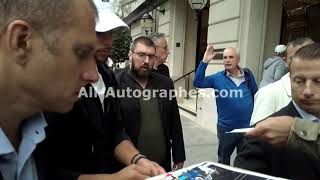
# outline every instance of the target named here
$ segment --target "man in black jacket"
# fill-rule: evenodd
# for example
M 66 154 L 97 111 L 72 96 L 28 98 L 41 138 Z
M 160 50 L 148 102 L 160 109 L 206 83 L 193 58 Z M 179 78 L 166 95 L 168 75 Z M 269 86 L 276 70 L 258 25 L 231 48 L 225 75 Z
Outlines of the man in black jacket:
M 98 47 L 95 56 L 98 63 L 97 67 L 99 78 L 97 82 L 89 84 L 80 91 L 81 98 L 75 105 L 71 112 L 66 114 L 50 113 L 45 114 L 49 125 L 47 129 L 47 138 L 38 151 L 37 157 L 39 163 L 44 162 L 45 179 L 60 180 L 71 180 L 75 179 L 84 180 L 88 180 L 100 178 L 105 180 L 110 179 L 144 179 L 150 176 L 165 172 L 157 163 L 150 161 L 135 148 L 126 134 L 120 121 L 120 110 L 117 97 L 113 96 L 106 97 L 105 93 L 107 89 L 117 90 L 117 83 L 111 69 L 107 67 L 105 63 L 111 53 L 112 41 L 112 30 L 118 27 L 127 27 L 127 25 L 113 13 L 112 4 L 98 0 L 93 0 L 98 8 L 99 18 L 96 28 L 98 43 Z M 129 166 L 120 171 L 123 166 L 117 163 L 116 159 Z
M 173 81 L 169 78 L 152 72 L 153 62 L 156 59 L 155 54 L 155 45 L 152 40 L 147 37 L 140 37 L 134 40 L 129 56 L 131 63 L 130 69 L 117 75 L 117 79 L 120 90 L 126 91 L 126 96 L 120 99 L 121 114 L 123 115 L 123 119 L 126 131 L 138 149 L 150 159 L 158 163 L 168 171 L 172 170 L 170 150 L 172 149 L 173 165 L 173 169 L 177 169 L 182 168 L 185 160 L 185 153 L 183 135 L 179 113 L 176 99 L 173 95 L 174 90 Z
M 154 62 L 153 68 L 153 72 L 155 72 L 161 74 L 165 76 L 170 77 L 169 69 L 167 65 L 165 65 L 167 58 L 170 53 L 166 39 L 165 34 L 161 33 L 155 33 L 157 34 L 152 34 L 150 37 L 153 41 L 155 43 L 156 49 L 156 54 L 157 58 Z
M 319 155 L 310 151 L 302 146 L 298 146 L 298 148 L 293 148 L 292 146 L 282 145 L 272 145 L 265 141 L 253 138 L 248 138 L 243 151 L 236 157 L 235 166 L 272 175 L 292 179 L 320 179 L 320 160 Z M 298 50 L 293 57 L 290 66 L 290 77 L 292 86 L 291 88 L 293 101 L 289 105 L 272 115 L 272 117 L 283 116 L 289 116 L 302 118 L 307 121 L 314 122 L 319 122 L 320 114 L 320 74 L 319 70 L 320 66 L 320 43 L 315 43 L 313 44 L 307 45 Z M 315 141 L 310 141 L 309 143 L 317 147 L 319 142 Z M 301 132 L 299 136 L 307 136 L 307 132 Z M 257 124 L 258 125 L 265 122 L 262 121 Z M 298 136 L 295 141 L 299 141 Z M 278 129 L 282 127 L 274 127 Z

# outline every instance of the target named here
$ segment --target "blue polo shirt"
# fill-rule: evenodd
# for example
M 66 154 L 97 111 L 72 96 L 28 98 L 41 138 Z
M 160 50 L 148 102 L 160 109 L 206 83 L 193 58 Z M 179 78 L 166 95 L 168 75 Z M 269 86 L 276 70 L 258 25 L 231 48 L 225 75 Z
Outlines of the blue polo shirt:
M 199 88 L 214 88 L 216 95 L 216 99 L 218 118 L 217 126 L 230 130 L 238 128 L 244 128 L 249 127 L 250 120 L 253 109 L 253 97 L 257 90 L 257 86 L 252 73 L 244 72 L 244 81 L 240 81 L 239 84 L 234 82 L 230 77 L 225 71 L 221 71 L 212 75 L 205 77 L 205 71 L 208 64 L 201 61 L 197 70 L 194 80 L 193 85 Z M 241 96 L 234 93 L 235 92 L 240 92 Z
M 47 124 L 41 112 L 26 120 L 21 129 L 22 136 L 22 140 L 20 144 L 18 152 L 17 153 L 7 137 L 4 133 L 0 127 L 0 171 L 4 179 L 5 180 L 38 180 L 37 171 L 34 159 L 32 158 L 32 154 L 35 149 L 37 145 L 45 139 L 45 128 Z

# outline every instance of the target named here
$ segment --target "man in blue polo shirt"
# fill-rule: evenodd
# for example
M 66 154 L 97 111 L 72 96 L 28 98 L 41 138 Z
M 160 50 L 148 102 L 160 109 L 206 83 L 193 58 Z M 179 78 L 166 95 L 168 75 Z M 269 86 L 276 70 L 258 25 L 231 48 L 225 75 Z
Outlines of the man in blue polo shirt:
M 239 128 L 245 128 L 249 127 L 250 119 L 253 108 L 253 97 L 257 90 L 257 86 L 253 75 L 248 69 L 244 69 L 239 66 L 240 57 L 235 48 L 226 48 L 223 53 L 223 61 L 225 69 L 212 75 L 205 77 L 205 71 L 209 62 L 214 58 L 216 54 L 212 45 L 208 45 L 202 61 L 200 63 L 196 73 L 195 78 L 193 83 L 195 87 L 202 88 L 214 88 L 215 90 L 218 117 L 217 128 L 217 134 L 219 142 L 218 153 L 218 162 L 225 164 L 230 165 L 230 157 L 236 146 L 238 153 L 241 149 L 243 138 L 243 134 L 226 134 L 226 132 Z M 228 92 L 228 94 L 224 93 L 219 93 L 222 92 Z M 231 92 L 240 92 L 235 94 Z

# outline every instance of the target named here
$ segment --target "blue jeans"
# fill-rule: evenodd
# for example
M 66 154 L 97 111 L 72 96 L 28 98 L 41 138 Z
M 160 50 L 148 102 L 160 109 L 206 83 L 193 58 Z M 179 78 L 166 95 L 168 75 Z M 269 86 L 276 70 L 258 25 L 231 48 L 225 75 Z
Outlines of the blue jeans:
M 232 134 L 224 133 L 229 131 L 231 131 L 224 128 L 218 127 L 217 128 L 217 134 L 219 142 L 218 151 L 218 162 L 223 164 L 230 165 L 230 157 L 236 147 L 237 149 L 237 153 L 239 153 L 242 148 L 244 141 L 243 135 L 242 133 L 238 133 Z

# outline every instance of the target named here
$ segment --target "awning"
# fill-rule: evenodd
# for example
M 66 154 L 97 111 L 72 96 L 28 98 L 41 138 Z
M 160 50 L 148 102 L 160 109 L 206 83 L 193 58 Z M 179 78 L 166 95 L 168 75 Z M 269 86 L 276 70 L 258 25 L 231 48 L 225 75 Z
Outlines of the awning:
M 137 20 L 139 20 L 143 14 L 148 13 L 156 8 L 168 0 L 146 0 L 132 12 L 126 17 L 123 20 L 124 22 L 130 26 L 133 23 Z

